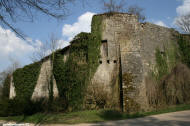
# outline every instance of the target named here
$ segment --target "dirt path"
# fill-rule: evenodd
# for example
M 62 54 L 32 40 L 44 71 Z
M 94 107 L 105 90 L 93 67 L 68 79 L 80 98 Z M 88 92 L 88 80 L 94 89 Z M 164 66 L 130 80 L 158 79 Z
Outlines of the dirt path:
M 140 118 L 135 119 L 131 119 L 116 121 L 111 121 L 99 123 L 86 124 L 82 124 L 70 125 L 68 126 L 190 126 L 190 110 L 188 111 L 183 111 L 170 113 L 164 114 L 156 115 Z M 69 125 L 57 124 L 50 124 L 46 125 L 42 125 L 45 126 L 67 126 Z M 29 126 L 35 126 L 33 125 L 29 124 L 31 125 Z M 0 121 L 0 126 L 1 126 L 1 122 Z

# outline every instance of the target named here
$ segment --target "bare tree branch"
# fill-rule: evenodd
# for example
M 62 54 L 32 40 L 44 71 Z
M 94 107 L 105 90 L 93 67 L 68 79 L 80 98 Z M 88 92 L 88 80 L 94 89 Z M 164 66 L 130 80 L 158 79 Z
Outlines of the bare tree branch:
M 128 11 L 129 14 L 132 14 L 137 16 L 138 18 L 139 23 L 140 22 L 144 22 L 144 21 L 146 18 L 144 14 L 143 13 L 144 9 L 136 5 L 132 5 L 134 6 L 129 6 Z
M 146 18 L 144 14 L 143 13 L 144 9 L 136 5 L 131 6 L 127 7 L 126 0 L 101 0 L 101 3 L 103 3 L 103 10 L 108 13 L 112 13 L 119 12 L 132 14 L 137 16 L 138 17 L 138 21 L 140 22 L 144 22 L 144 21 Z
M 125 12 L 126 11 L 125 8 L 126 5 L 125 0 L 111 0 L 107 1 L 105 0 L 100 1 L 103 2 L 103 9 L 104 11 L 109 13 L 120 12 Z
M 175 22 L 175 23 L 180 29 L 189 34 L 190 34 L 190 14 L 186 15 L 184 15 L 177 18 Z
M 66 7 L 67 4 L 76 1 L 74 0 L 0 0 L 0 23 L 8 27 L 18 35 L 19 37 L 24 38 L 26 37 L 14 27 L 11 23 L 12 22 L 20 21 L 22 20 L 26 20 L 33 21 L 34 17 L 34 14 L 35 16 L 37 12 L 40 12 L 44 14 L 52 17 L 58 19 L 62 19 L 66 16 L 68 15 L 68 10 Z
M 59 47 L 58 46 L 59 39 L 53 34 L 51 34 L 49 38 L 49 40 L 48 40 L 41 45 L 41 46 L 36 49 L 36 50 L 30 58 L 33 62 L 34 62 L 38 61 L 42 59 L 50 54 L 51 54 L 56 51 Z

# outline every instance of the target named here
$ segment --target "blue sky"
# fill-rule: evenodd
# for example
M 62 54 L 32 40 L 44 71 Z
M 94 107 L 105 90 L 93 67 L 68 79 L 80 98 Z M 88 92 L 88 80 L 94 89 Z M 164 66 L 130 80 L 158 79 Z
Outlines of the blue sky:
M 26 43 L 25 41 L 16 36 L 13 32 L 8 29 L 4 28 L 0 26 L 0 72 L 7 68 L 10 64 L 10 60 L 14 60 L 20 62 L 22 66 L 28 64 L 32 62 L 30 57 L 36 50 L 38 48 L 43 45 L 43 44 L 49 37 L 52 33 L 58 37 L 60 41 L 59 42 L 59 49 L 69 44 L 68 43 L 74 36 L 82 31 L 86 32 L 90 32 L 90 25 L 91 19 L 94 14 L 102 13 L 102 6 L 99 0 L 88 0 L 88 3 L 84 6 L 82 5 L 80 0 L 76 0 L 75 4 L 69 4 L 68 7 L 70 10 L 70 16 L 67 16 L 63 21 L 58 21 L 47 16 L 41 14 L 37 14 L 34 22 L 17 22 L 13 25 L 18 28 L 27 35 L 28 40 L 30 40 L 31 44 Z M 133 5 L 137 5 L 144 8 L 144 13 L 146 17 L 146 21 L 154 23 L 162 26 L 169 27 L 175 27 L 174 22 L 176 17 L 190 12 L 190 0 L 126 0 L 127 6 Z

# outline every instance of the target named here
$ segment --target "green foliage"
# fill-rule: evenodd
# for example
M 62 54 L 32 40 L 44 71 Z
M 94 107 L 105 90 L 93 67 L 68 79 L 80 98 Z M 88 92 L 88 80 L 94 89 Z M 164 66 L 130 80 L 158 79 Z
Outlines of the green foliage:
M 102 28 L 102 16 L 96 15 L 94 17 L 93 15 L 92 23 L 91 32 L 92 30 L 91 37 L 90 41 L 88 41 L 88 57 L 89 71 L 90 69 L 89 74 L 90 78 L 89 79 L 93 76 L 96 71 L 97 68 L 99 64 L 98 59 L 99 61 L 100 55 L 100 48 L 101 44 Z
M 36 85 L 40 70 L 41 66 L 41 62 L 36 62 L 36 63 L 28 65 L 23 68 L 17 69 L 13 74 L 13 80 L 15 88 L 16 94 L 16 98 L 12 99 L 9 99 L 10 85 L 11 77 L 9 74 L 5 80 L 3 88 L 3 97 L 1 101 L 0 102 L 0 116 L 8 116 L 23 115 L 28 115 L 33 114 L 37 112 L 40 112 L 45 109 L 41 103 L 42 102 L 34 102 L 30 101 L 31 96 L 34 90 L 35 85 Z
M 37 62 L 26 66 L 23 68 L 17 69 L 13 74 L 13 80 L 15 87 L 16 93 L 16 97 L 20 98 L 21 99 L 30 99 L 34 90 L 35 84 L 36 86 L 37 81 L 40 71 L 41 66 L 41 62 Z
M 69 50 L 69 55 L 66 61 L 64 63 L 64 54 L 65 52 L 61 50 L 56 52 L 55 54 L 53 69 L 54 67 L 53 72 L 56 80 L 59 92 L 60 97 L 65 100 L 65 109 L 70 111 L 74 110 L 78 110 L 82 109 L 84 101 L 84 98 L 87 86 L 90 81 L 89 81 L 95 72 L 98 66 L 98 60 L 100 56 L 101 33 L 101 24 L 102 22 L 100 17 L 99 16 L 95 16 L 92 23 L 92 33 L 81 33 L 77 35 L 71 43 Z
M 189 68 L 190 66 L 190 38 L 180 35 L 178 39 L 179 50 L 181 55 L 181 59 L 184 64 L 186 64 Z
M 160 50 L 161 49 L 157 48 L 155 53 L 156 63 L 153 69 L 153 70 L 152 74 L 154 78 L 158 81 L 160 81 L 163 77 L 171 72 L 171 71 L 176 65 L 180 60 L 180 55 L 179 57 L 177 46 L 174 44 L 169 45 L 171 46 L 166 46 L 164 47 L 164 51 L 160 51 Z
M 156 63 L 157 73 L 156 77 L 158 77 L 155 79 L 160 80 L 161 80 L 161 79 L 164 75 L 168 74 L 168 67 L 166 54 L 162 54 L 160 50 L 157 48 L 156 51 L 155 55 L 156 57 Z
M 5 98 L 9 98 L 10 87 L 11 77 L 9 74 L 4 81 L 2 92 L 2 97 Z
M 17 98 L 13 99 L 4 99 L 1 101 L 0 102 L 0 116 L 8 116 L 25 115 L 31 115 L 38 112 L 43 112 L 43 110 L 46 109 L 42 107 L 44 106 L 41 101 L 37 102 L 33 102 L 29 100 L 31 99 L 24 99 Z
M 6 99 L 0 102 L 0 106 L 2 109 L 0 112 L 0 116 L 16 115 L 23 114 L 30 114 L 30 112 L 49 111 L 65 111 L 65 110 L 69 111 L 78 110 L 83 108 L 84 99 L 86 90 L 89 83 L 99 64 L 98 60 L 100 57 L 101 32 L 101 25 L 102 21 L 100 16 L 94 16 L 92 24 L 92 33 L 81 33 L 75 37 L 71 44 L 69 48 L 69 55 L 66 61 L 64 62 L 65 49 L 67 51 L 68 48 L 59 50 L 53 53 L 51 59 L 51 64 L 53 67 L 53 73 L 50 79 L 49 96 L 50 96 L 48 101 L 43 101 L 47 103 L 43 103 L 39 102 L 35 103 L 31 102 L 30 100 L 39 76 L 41 65 L 42 62 L 37 62 L 33 64 L 28 65 L 23 68 L 17 69 L 13 74 L 13 81 L 15 86 L 16 94 L 16 98 L 12 100 L 8 100 Z M 53 78 L 54 76 L 57 83 L 60 98 L 56 99 L 53 99 Z M 10 85 L 10 78 L 6 78 L 5 85 L 6 94 L 7 98 L 8 98 L 9 89 Z M 39 107 L 39 109 L 36 109 L 36 103 Z

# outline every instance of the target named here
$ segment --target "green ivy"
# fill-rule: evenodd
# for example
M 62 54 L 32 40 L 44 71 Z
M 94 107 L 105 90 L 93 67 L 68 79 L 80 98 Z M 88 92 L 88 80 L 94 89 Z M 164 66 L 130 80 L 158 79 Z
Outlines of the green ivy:
M 176 44 L 172 43 L 171 42 L 170 46 L 166 46 L 164 47 L 164 51 L 160 51 L 159 47 L 158 49 L 157 47 L 156 50 L 155 55 L 156 63 L 153 70 L 152 74 L 154 78 L 158 81 L 159 81 L 166 75 L 170 73 L 172 69 L 176 66 L 176 64 L 180 62 L 180 56 L 178 52 L 179 52 L 179 51 Z
M 180 35 L 178 39 L 178 43 L 181 56 L 181 59 L 184 64 L 188 64 L 187 65 L 190 69 L 190 37 L 186 36 Z
M 84 98 L 87 86 L 88 85 L 98 66 L 99 65 L 98 60 L 100 57 L 101 34 L 101 25 L 102 21 L 100 16 L 94 16 L 92 22 L 92 33 L 81 33 L 77 35 L 71 43 L 69 50 L 69 56 L 65 63 L 64 60 L 64 56 L 65 52 L 64 50 L 60 50 L 55 53 L 55 57 L 53 63 L 53 67 L 54 67 L 53 71 L 57 84 L 57 85 L 59 92 L 60 97 L 64 100 L 66 104 L 66 108 L 65 109 L 69 110 L 69 111 L 82 109 L 84 101 Z
M 165 52 L 163 53 L 161 53 L 161 52 L 157 47 L 155 55 L 156 57 L 156 62 L 157 74 L 157 78 L 155 79 L 160 80 L 161 80 L 161 79 L 164 75 L 168 74 L 168 67 L 167 60 L 167 56 Z
M 5 98 L 9 98 L 10 87 L 11 77 L 10 75 L 7 75 L 6 79 L 4 81 L 2 92 L 2 97 Z
M 69 50 L 69 55 L 66 61 L 64 63 L 64 58 L 65 52 L 68 48 L 58 50 L 52 54 L 53 58 L 52 59 L 53 70 L 53 74 L 57 83 L 60 99 L 62 105 L 59 105 L 57 109 L 62 110 L 62 107 L 64 107 L 64 110 L 69 110 L 69 111 L 82 109 L 84 101 L 85 94 L 87 87 L 95 72 L 99 64 L 100 52 L 101 38 L 102 16 L 94 16 L 92 22 L 92 33 L 81 33 L 77 35 L 71 43 Z M 13 74 L 13 81 L 15 86 L 16 94 L 16 98 L 27 102 L 31 97 L 38 79 L 42 62 L 36 62 L 36 63 L 28 65 L 23 68 L 17 69 Z M 50 91 L 53 91 L 53 76 L 51 76 L 51 87 Z M 10 85 L 10 80 L 8 77 L 6 83 Z M 53 98 L 50 97 L 50 101 L 50 102 L 54 103 Z M 50 96 L 52 96 L 53 96 L 53 92 L 50 92 Z M 52 104 L 53 107 L 58 105 Z
M 69 50 L 69 56 L 66 62 L 64 63 L 63 59 L 64 55 L 59 52 L 58 51 L 55 55 L 54 66 L 54 75 L 57 82 L 57 84 L 60 96 L 64 99 L 67 105 L 67 109 L 72 110 L 81 109 L 82 107 L 83 102 L 84 94 L 89 76 L 88 54 L 88 42 L 90 39 L 90 34 L 86 33 L 81 33 L 75 37 L 77 38 L 70 43 L 72 43 Z
M 26 66 L 23 68 L 17 69 L 13 74 L 13 80 L 15 87 L 16 93 L 16 97 L 25 99 L 26 97 L 26 99 L 30 99 L 34 90 L 35 85 L 37 84 L 37 80 L 39 75 L 41 66 L 41 62 L 37 62 Z

